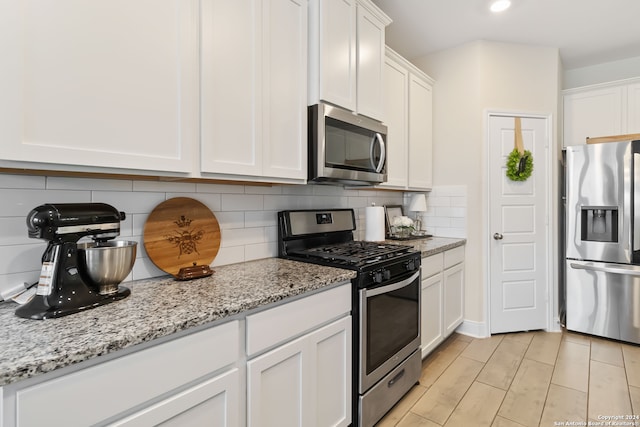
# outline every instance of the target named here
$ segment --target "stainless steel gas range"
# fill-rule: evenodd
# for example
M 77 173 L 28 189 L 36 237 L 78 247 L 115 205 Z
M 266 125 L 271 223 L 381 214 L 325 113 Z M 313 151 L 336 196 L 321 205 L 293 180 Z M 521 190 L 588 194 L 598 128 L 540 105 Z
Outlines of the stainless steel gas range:
M 279 257 L 300 261 L 354 270 L 359 274 L 352 282 L 353 352 L 353 406 L 354 426 L 372 426 L 419 381 L 421 367 L 420 340 L 420 253 L 409 246 L 371 242 L 354 241 L 352 232 L 356 229 L 355 215 L 353 209 L 334 209 L 330 210 L 293 210 L 278 212 L 278 231 Z

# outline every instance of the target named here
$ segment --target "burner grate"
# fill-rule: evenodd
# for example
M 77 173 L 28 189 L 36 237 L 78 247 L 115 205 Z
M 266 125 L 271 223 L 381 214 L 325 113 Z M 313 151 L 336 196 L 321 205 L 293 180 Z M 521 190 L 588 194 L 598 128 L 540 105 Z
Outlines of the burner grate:
M 373 242 L 352 241 L 339 244 L 319 246 L 302 250 L 298 250 L 291 252 L 292 254 L 301 255 L 311 258 L 315 257 L 330 260 L 340 260 L 350 263 L 373 262 L 383 259 L 390 258 L 398 254 L 407 252 L 411 247 L 392 244 L 385 244 Z

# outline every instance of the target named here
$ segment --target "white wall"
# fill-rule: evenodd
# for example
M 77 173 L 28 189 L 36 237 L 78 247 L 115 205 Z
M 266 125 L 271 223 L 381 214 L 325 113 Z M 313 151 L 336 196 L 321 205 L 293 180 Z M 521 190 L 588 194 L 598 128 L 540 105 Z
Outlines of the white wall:
M 622 60 L 609 62 L 586 67 L 564 70 L 562 89 L 567 89 L 596 84 L 638 77 L 640 77 L 640 57 L 635 57 Z
M 560 66 L 558 50 L 554 48 L 538 47 L 481 41 L 478 41 L 417 59 L 414 63 L 435 79 L 434 94 L 434 163 L 434 185 L 464 185 L 467 190 L 467 242 L 465 272 L 466 289 L 465 320 L 486 326 L 487 315 L 485 311 L 486 297 L 487 254 L 486 205 L 487 198 L 486 177 L 486 156 L 484 120 L 488 110 L 545 114 L 551 114 L 554 128 L 552 144 L 556 144 Z M 557 178 L 554 173 L 554 184 Z

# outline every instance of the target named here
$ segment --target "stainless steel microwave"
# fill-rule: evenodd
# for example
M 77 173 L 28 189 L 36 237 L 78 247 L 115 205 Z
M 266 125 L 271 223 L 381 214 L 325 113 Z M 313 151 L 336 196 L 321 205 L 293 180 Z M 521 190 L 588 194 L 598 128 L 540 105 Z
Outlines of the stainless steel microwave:
M 308 182 L 313 183 L 336 183 L 356 186 L 373 185 L 385 182 L 387 178 L 386 161 L 386 149 L 387 127 L 379 122 L 374 120 L 328 104 L 321 103 L 309 107 L 308 111 L 309 117 L 309 145 Z

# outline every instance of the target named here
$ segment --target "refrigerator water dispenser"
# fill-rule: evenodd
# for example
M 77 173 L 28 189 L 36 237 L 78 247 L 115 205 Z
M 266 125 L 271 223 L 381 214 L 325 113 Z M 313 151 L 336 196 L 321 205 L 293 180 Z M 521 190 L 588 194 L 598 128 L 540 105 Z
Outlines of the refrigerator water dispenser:
M 585 241 L 610 242 L 618 242 L 618 206 L 585 206 L 581 208 L 581 239 Z

